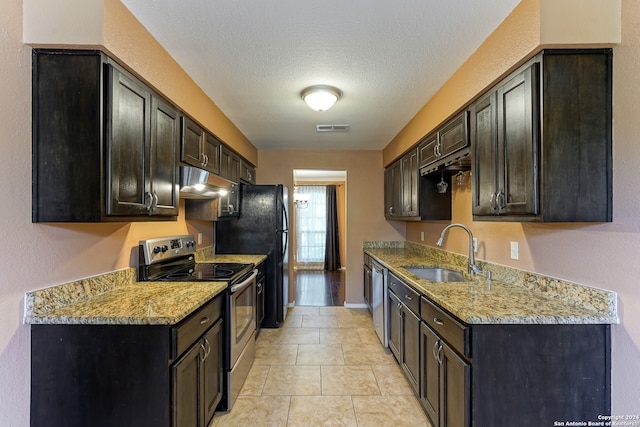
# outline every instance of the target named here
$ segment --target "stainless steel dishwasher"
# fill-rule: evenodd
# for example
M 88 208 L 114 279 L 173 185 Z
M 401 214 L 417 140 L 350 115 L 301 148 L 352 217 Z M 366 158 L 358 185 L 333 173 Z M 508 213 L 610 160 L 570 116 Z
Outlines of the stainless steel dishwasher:
M 377 262 L 373 261 L 371 271 L 372 269 L 372 313 L 374 328 L 380 340 L 384 347 L 388 347 L 387 334 L 387 309 L 386 305 L 387 297 L 387 288 L 386 284 L 387 270 Z

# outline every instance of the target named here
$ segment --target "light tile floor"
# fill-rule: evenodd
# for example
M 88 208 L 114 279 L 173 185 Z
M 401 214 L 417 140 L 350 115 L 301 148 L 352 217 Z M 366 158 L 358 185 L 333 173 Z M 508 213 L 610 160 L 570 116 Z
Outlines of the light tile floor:
M 417 427 L 430 425 L 400 368 L 391 353 L 382 347 L 373 328 L 371 317 L 366 309 L 347 309 L 343 307 L 312 307 L 298 306 L 289 311 L 284 327 L 279 329 L 262 329 L 257 342 L 256 359 L 232 411 L 226 414 L 216 414 L 210 427 L 237 426 L 296 427 L 326 426 L 370 426 Z

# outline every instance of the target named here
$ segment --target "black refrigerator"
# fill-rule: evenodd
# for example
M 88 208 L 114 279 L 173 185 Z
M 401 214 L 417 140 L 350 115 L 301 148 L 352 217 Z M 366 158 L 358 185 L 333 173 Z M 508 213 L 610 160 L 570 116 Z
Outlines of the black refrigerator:
M 215 251 L 219 254 L 266 254 L 266 280 L 264 292 L 264 318 L 261 326 L 267 328 L 279 328 L 285 320 L 288 304 L 288 189 L 281 184 L 277 185 L 250 185 L 240 184 L 240 201 L 239 216 L 235 218 L 227 218 L 215 222 Z

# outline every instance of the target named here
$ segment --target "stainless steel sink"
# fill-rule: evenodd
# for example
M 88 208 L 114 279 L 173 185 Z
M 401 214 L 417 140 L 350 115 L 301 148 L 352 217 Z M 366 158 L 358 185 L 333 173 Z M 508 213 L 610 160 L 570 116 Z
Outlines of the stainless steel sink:
M 468 281 L 462 273 L 453 270 L 437 267 L 403 267 L 408 271 L 423 279 L 435 282 L 463 282 Z

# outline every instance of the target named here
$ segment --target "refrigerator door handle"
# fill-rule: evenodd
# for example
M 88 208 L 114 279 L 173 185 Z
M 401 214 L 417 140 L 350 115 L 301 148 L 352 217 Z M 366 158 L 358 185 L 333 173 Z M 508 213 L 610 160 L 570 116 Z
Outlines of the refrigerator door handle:
M 284 245 L 282 253 L 282 260 L 284 260 L 285 255 L 287 251 L 288 241 L 288 231 L 286 228 L 283 232 L 284 241 Z
M 286 253 L 287 252 L 288 240 L 288 217 L 286 208 L 283 204 L 282 209 L 282 213 L 284 221 L 284 228 L 282 231 L 284 239 L 284 241 L 282 253 L 282 257 L 281 261 L 283 261 Z

